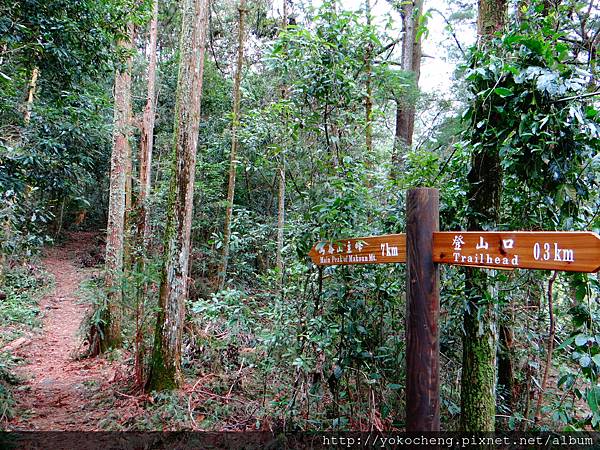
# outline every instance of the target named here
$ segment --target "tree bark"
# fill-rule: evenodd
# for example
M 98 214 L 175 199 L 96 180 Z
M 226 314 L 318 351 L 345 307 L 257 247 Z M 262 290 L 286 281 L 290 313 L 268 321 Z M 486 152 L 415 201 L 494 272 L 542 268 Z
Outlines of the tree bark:
M 500 31 L 504 26 L 506 22 L 507 10 L 507 0 L 478 0 L 478 12 L 477 29 L 480 42 L 483 42 L 487 40 L 496 32 Z
M 33 103 L 34 98 L 37 87 L 37 83 L 39 75 L 39 67 L 34 67 L 32 71 L 31 79 L 28 87 L 26 104 L 25 106 L 24 121 L 25 125 L 28 125 L 31 119 L 31 114 Z
M 132 222 L 133 175 L 133 161 L 131 144 L 127 145 L 127 152 L 125 158 L 125 210 L 124 233 L 124 276 L 128 276 L 132 266 L 132 234 L 131 230 Z M 135 37 L 135 26 L 131 22 L 128 26 L 128 31 L 130 42 L 134 43 Z M 130 100 L 128 112 L 128 121 L 130 129 L 133 125 L 133 114 Z M 128 64 L 133 64 L 129 62 Z
M 225 284 L 229 255 L 230 245 L 232 212 L 235 192 L 235 187 L 237 160 L 237 150 L 238 146 L 237 129 L 239 125 L 241 91 L 240 93 L 241 75 L 243 64 L 244 21 L 245 7 L 245 0 L 240 0 L 239 7 L 238 49 L 236 73 L 234 78 L 233 97 L 233 116 L 231 128 L 231 146 L 229 176 L 224 231 L 222 259 L 221 266 L 219 270 L 219 289 L 222 290 Z
M 143 240 L 145 243 L 148 236 L 148 223 L 146 207 L 146 202 L 151 186 L 151 170 L 153 150 L 153 136 L 155 119 L 156 91 L 155 87 L 156 77 L 157 51 L 158 0 L 153 0 L 153 14 L 150 26 L 150 36 L 147 90 L 147 99 L 142 121 L 140 141 L 139 160 L 139 191 L 137 199 L 137 208 L 139 212 L 138 228 L 138 232 L 143 235 Z
M 285 194 L 286 190 L 285 171 L 285 148 L 282 148 L 280 155 L 278 197 L 277 233 L 276 252 L 276 266 L 279 273 L 279 284 L 281 288 L 283 284 L 283 257 L 282 255 L 284 240 L 285 208 Z M 287 0 L 283 0 L 283 5 L 282 29 L 285 30 L 288 24 L 288 5 Z M 281 88 L 281 97 L 283 100 L 287 99 L 288 93 L 288 89 L 285 82 Z M 286 132 L 288 123 L 286 114 L 284 124 Z M 287 144 L 284 142 L 282 146 L 283 147 Z
M 499 388 L 503 390 L 505 397 L 505 405 L 512 412 L 515 405 L 515 399 L 514 356 L 515 358 L 513 340 L 514 334 L 511 326 L 507 323 L 501 323 L 499 327 L 499 338 L 500 340 L 498 348 L 498 378 L 497 383 Z
M 153 149 L 153 138 L 155 119 L 156 91 L 155 87 L 157 56 L 158 0 L 154 0 L 150 31 L 149 55 L 147 87 L 147 100 L 142 119 L 139 154 L 139 190 L 136 202 L 136 208 L 138 215 L 138 220 L 136 234 L 136 260 L 138 273 L 144 274 L 149 245 L 149 221 L 147 211 L 147 200 L 151 187 L 151 169 Z M 144 303 L 147 292 L 148 283 L 143 280 L 138 288 L 136 306 L 135 369 L 136 384 L 143 385 L 144 371 L 143 361 L 145 352 L 143 331 Z
M 107 291 L 107 306 L 103 315 L 103 326 L 100 334 L 99 347 L 98 351 L 103 352 L 111 347 L 118 347 L 122 344 L 121 329 L 123 261 L 124 251 L 124 236 L 126 189 L 126 159 L 131 150 L 129 140 L 131 133 L 130 121 L 131 117 L 131 79 L 132 59 L 129 55 L 124 63 L 124 67 L 117 70 L 115 76 L 114 99 L 114 118 L 113 145 L 111 159 L 109 202 L 105 265 L 105 284 Z M 120 41 L 117 45 L 127 52 L 131 50 L 133 43 L 131 36 L 133 25 L 128 26 L 130 34 L 127 39 Z
M 371 155 L 373 149 L 372 140 L 373 127 L 372 126 L 372 110 L 373 106 L 372 83 L 372 58 L 373 46 L 371 42 L 368 42 L 365 54 L 366 91 L 365 102 L 365 119 L 366 123 L 365 132 L 365 143 L 368 161 L 370 161 Z M 365 14 L 368 27 L 371 25 L 371 7 L 370 0 L 365 0 Z
M 420 76 L 421 56 L 421 39 L 419 33 L 419 25 L 423 7 L 423 0 L 411 0 L 413 1 L 404 2 L 401 7 L 401 12 L 404 34 L 402 44 L 402 70 L 413 73 L 414 79 L 414 83 L 415 89 L 418 85 Z M 415 109 L 411 102 L 397 99 L 396 121 L 393 160 L 394 166 L 398 166 L 400 159 L 400 152 L 411 147 L 414 129 L 415 113 Z
M 496 362 L 498 339 L 496 307 L 486 271 L 467 267 L 465 271 L 465 286 L 467 302 L 463 317 L 463 364 L 461 386 L 461 430 L 469 432 L 493 432 L 495 428 L 496 382 Z M 467 215 L 468 230 L 496 229 L 499 221 L 502 180 L 502 171 L 497 142 L 485 142 L 474 152 L 468 177 L 469 189 L 469 207 Z M 506 0 L 479 0 L 478 33 L 481 38 L 479 43 L 483 43 L 497 30 L 504 24 L 507 8 Z
M 188 294 L 188 274 L 197 142 L 200 112 L 206 36 L 208 24 L 209 0 L 182 0 L 182 19 L 180 43 L 180 63 L 177 88 L 174 127 L 173 172 L 169 194 L 167 222 L 164 240 L 165 252 L 159 296 L 159 306 L 153 351 L 150 363 L 149 376 L 145 387 L 147 391 L 173 389 L 182 384 L 181 363 L 181 350 L 185 312 L 185 304 Z

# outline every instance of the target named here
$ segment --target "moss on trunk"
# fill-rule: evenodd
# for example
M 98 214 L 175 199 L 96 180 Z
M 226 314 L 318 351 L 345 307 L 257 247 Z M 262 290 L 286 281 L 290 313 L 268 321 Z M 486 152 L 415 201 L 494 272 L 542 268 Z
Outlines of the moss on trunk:
M 172 389 L 178 387 L 182 383 L 181 366 L 181 350 L 185 312 L 185 304 L 188 294 L 191 227 L 193 204 L 196 153 L 200 115 L 200 106 L 209 2 L 208 0 L 183 0 L 182 5 L 182 22 L 180 46 L 181 55 L 178 79 L 175 113 L 173 158 L 172 162 L 173 172 L 168 203 L 168 213 L 164 244 L 165 252 L 163 265 L 153 352 L 150 363 L 149 376 L 146 385 L 146 391 Z
M 487 276 L 483 271 L 476 269 L 467 269 L 466 288 L 469 298 L 468 307 L 463 316 L 464 333 L 463 338 L 463 363 L 461 385 L 461 430 L 470 432 L 495 431 L 495 412 L 496 360 L 497 338 L 495 305 L 486 297 Z
M 485 432 L 493 432 L 495 428 L 497 332 L 496 304 L 486 272 L 478 269 L 467 268 L 465 274 L 466 306 L 463 316 L 464 333 L 463 338 L 463 364 L 461 386 L 461 427 L 462 431 Z M 469 230 L 495 230 L 499 221 L 502 183 L 502 170 L 496 139 L 489 137 L 482 138 L 479 132 L 472 130 L 471 142 L 481 144 L 473 153 L 470 171 L 468 175 L 469 189 L 469 207 L 467 215 L 467 225 Z M 506 20 L 507 0 L 478 0 L 478 34 L 482 37 L 481 42 L 488 40 L 493 33 L 501 29 Z M 483 110 L 480 115 L 493 123 L 497 123 L 493 112 Z

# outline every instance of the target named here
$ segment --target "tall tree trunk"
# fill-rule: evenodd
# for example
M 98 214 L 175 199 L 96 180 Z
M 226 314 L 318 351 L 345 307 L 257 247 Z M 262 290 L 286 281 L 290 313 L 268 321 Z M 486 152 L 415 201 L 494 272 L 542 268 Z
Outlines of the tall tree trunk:
M 419 26 L 422 14 L 423 4 L 423 0 L 411 0 L 403 3 L 401 7 L 401 14 L 404 34 L 402 44 L 402 69 L 407 72 L 411 72 L 414 77 L 414 88 L 418 86 L 420 76 L 421 56 L 421 39 L 419 33 Z M 400 153 L 405 150 L 411 147 L 413 138 L 415 115 L 415 109 L 411 102 L 401 99 L 397 99 L 396 121 L 395 134 L 394 149 L 392 157 L 394 166 L 398 167 L 400 163 Z
M 495 428 L 496 360 L 498 339 L 496 306 L 493 300 L 494 294 L 488 280 L 487 273 L 479 269 L 467 268 L 465 272 L 465 286 L 467 302 L 463 317 L 464 334 L 463 339 L 463 362 L 461 386 L 461 430 L 466 431 L 493 432 Z M 499 222 L 502 179 L 502 172 L 499 153 L 496 142 L 482 142 L 481 146 L 474 152 L 468 177 L 469 186 L 469 210 L 467 216 L 468 230 L 495 229 Z M 506 0 L 479 0 L 478 30 L 480 43 L 484 43 L 494 31 L 499 30 L 505 22 L 507 7 Z
M 33 68 L 30 82 L 28 86 L 27 96 L 24 115 L 24 121 L 25 125 L 28 125 L 31 119 L 31 114 L 33 103 L 34 98 L 37 87 L 37 83 L 39 75 L 39 69 L 37 66 Z
M 123 258 L 124 264 L 124 276 L 127 277 L 131 269 L 132 263 L 131 251 L 132 251 L 132 237 L 131 229 L 133 186 L 133 162 L 131 145 L 128 145 L 125 160 L 125 209 L 124 232 L 124 254 Z M 130 40 L 133 43 L 135 39 L 135 26 L 131 22 L 128 26 L 128 32 Z M 128 113 L 129 117 L 128 120 L 130 127 L 132 126 L 133 118 L 132 110 L 130 101 Z
M 180 63 L 177 88 L 174 127 L 173 172 L 169 194 L 167 223 L 164 240 L 165 252 L 159 296 L 159 305 L 153 350 L 146 387 L 147 391 L 171 389 L 178 387 L 182 383 L 181 366 L 181 350 L 185 312 L 185 304 L 188 294 L 188 276 L 196 155 L 200 112 L 206 36 L 208 24 L 209 0 L 182 0 L 182 19 L 180 45 Z
M 373 149 L 372 142 L 372 132 L 373 134 L 372 119 L 373 98 L 372 93 L 372 56 L 373 46 L 371 42 L 369 42 L 366 49 L 365 56 L 366 89 L 365 102 L 365 120 L 366 124 L 365 131 L 365 144 L 367 153 L 367 157 L 370 162 L 371 154 Z M 365 12 L 367 24 L 369 27 L 371 24 L 371 7 L 370 0 L 365 0 Z
M 286 160 L 284 152 L 283 150 L 280 154 L 279 181 L 278 194 L 278 210 L 277 225 L 276 260 L 276 266 L 278 270 L 280 278 L 280 286 L 282 285 L 283 279 L 283 258 L 282 254 L 284 241 L 285 208 L 285 193 L 286 189 L 285 172 L 285 168 Z
M 225 284 L 228 262 L 230 246 L 231 228 L 232 213 L 235 191 L 235 187 L 237 160 L 237 149 L 238 145 L 237 130 L 239 125 L 240 109 L 240 98 L 241 94 L 240 89 L 243 59 L 244 24 L 245 4 L 245 0 L 240 0 L 239 7 L 238 47 L 237 64 L 233 90 L 233 118 L 231 128 L 231 146 L 229 176 L 225 220 L 222 259 L 221 266 L 219 270 L 219 289 L 222 290 Z
M 285 179 L 285 148 L 283 148 L 280 154 L 279 169 L 278 206 L 277 225 L 276 260 L 276 266 L 279 273 L 280 288 L 283 286 L 283 257 L 282 255 L 284 240 L 285 206 L 285 188 L 286 184 Z M 286 30 L 288 23 L 288 1 L 284 0 L 283 4 L 282 30 Z M 281 98 L 284 100 L 288 98 L 287 86 L 285 82 L 281 88 Z M 287 112 L 284 122 L 285 129 L 287 135 L 287 122 Z M 286 146 L 288 142 L 284 142 L 282 147 Z
M 114 98 L 114 119 L 113 142 L 111 161 L 109 204 L 107 231 L 105 267 L 105 284 L 107 291 L 108 304 L 103 316 L 103 331 L 100 335 L 99 349 L 100 353 L 111 347 L 121 346 L 122 285 L 124 246 L 125 199 L 126 193 L 126 162 L 127 156 L 130 152 L 131 116 L 131 80 L 132 58 L 128 56 L 123 69 L 119 68 L 115 75 Z M 131 35 L 117 44 L 129 54 L 133 44 L 131 33 L 133 29 L 132 24 L 128 27 Z
M 136 202 L 136 208 L 138 215 L 138 220 L 136 234 L 136 260 L 138 273 L 144 273 L 149 244 L 149 220 L 147 212 L 147 200 L 151 187 L 151 170 L 153 146 L 153 136 L 155 119 L 156 89 L 155 89 L 157 56 L 158 0 L 154 0 L 152 18 L 150 25 L 149 59 L 147 77 L 147 100 L 142 119 L 139 154 L 139 190 Z M 135 370 L 135 378 L 138 385 L 142 385 L 144 378 L 144 372 L 143 361 L 145 352 L 143 342 L 143 330 L 144 304 L 147 292 L 147 282 L 143 280 L 138 288 L 136 304 Z
M 146 241 L 148 234 L 148 223 L 146 206 L 146 202 L 151 186 L 151 171 L 153 148 L 153 137 L 155 118 L 156 93 L 155 84 L 156 80 L 157 48 L 158 6 L 158 0 L 153 0 L 153 14 L 150 26 L 150 36 L 147 90 L 147 99 L 142 120 L 139 155 L 139 191 L 137 199 L 137 208 L 139 212 L 138 229 Z

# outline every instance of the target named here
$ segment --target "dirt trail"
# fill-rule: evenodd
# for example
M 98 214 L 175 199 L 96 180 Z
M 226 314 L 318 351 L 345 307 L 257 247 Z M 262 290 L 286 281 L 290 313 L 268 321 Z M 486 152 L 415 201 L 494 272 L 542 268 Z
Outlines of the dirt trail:
M 17 350 L 15 354 L 26 358 L 26 364 L 16 370 L 26 381 L 16 393 L 18 416 L 11 424 L 10 429 L 19 430 L 97 430 L 99 421 L 107 414 L 102 408 L 92 407 L 92 398 L 95 393 L 109 388 L 108 382 L 119 372 L 117 366 L 102 358 L 75 360 L 81 343 L 79 329 L 87 308 L 77 296 L 81 282 L 93 274 L 93 270 L 80 268 L 76 260 L 92 247 L 95 237 L 93 233 L 78 232 L 70 235 L 68 243 L 63 246 L 49 249 L 42 261 L 46 268 L 55 277 L 55 290 L 41 301 L 41 309 L 44 315 L 42 332 L 28 345 Z

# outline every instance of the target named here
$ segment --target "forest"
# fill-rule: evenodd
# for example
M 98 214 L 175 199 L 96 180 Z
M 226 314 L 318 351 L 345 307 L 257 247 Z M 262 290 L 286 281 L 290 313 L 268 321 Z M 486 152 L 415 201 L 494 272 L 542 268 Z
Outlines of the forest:
M 421 359 L 407 345 L 411 275 L 403 262 L 376 264 L 315 264 L 309 253 L 331 251 L 347 239 L 408 233 L 407 195 L 415 188 L 435 188 L 439 194 L 439 230 L 446 232 L 591 232 L 587 251 L 595 262 L 591 270 L 490 267 L 481 264 L 434 264 L 439 278 L 439 327 L 432 331 L 438 354 L 436 410 L 429 429 L 462 432 L 600 431 L 600 91 L 599 80 L 600 10 L 596 0 L 162 0 L 1 0 L 0 5 L 0 431 L 406 431 L 416 406 L 410 393 L 411 359 Z M 536 260 L 578 261 L 577 253 L 538 243 L 532 252 Z M 360 252 L 367 240 L 352 242 Z M 405 256 L 386 247 L 387 256 Z

